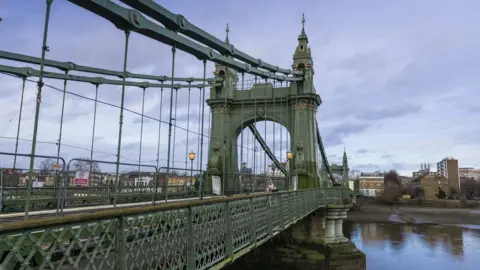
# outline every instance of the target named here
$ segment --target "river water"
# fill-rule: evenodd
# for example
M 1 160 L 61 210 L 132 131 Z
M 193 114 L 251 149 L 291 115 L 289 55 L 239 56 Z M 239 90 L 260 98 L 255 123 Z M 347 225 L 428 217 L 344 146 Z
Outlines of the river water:
M 457 270 L 471 270 L 480 269 L 480 226 L 465 226 L 408 225 L 400 224 L 368 223 L 354 223 L 344 222 L 344 234 L 352 240 L 366 255 L 368 270 L 381 270 L 385 269 L 392 270 L 414 269 Z

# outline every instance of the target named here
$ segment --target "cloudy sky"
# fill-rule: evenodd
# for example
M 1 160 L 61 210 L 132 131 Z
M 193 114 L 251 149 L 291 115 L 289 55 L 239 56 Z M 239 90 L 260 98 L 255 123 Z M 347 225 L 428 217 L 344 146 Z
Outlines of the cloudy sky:
M 306 1 L 281 3 L 277 1 L 205 1 L 157 1 L 173 12 L 182 14 L 191 22 L 223 40 L 226 22 L 230 25 L 230 40 L 236 47 L 253 56 L 282 67 L 289 68 L 301 28 L 301 15 L 305 12 L 306 26 L 315 66 L 315 86 L 323 100 L 317 116 L 331 163 L 339 162 L 345 146 L 349 155 L 351 168 L 363 171 L 395 169 L 406 174 L 419 168 L 421 161 L 433 164 L 447 156 L 457 157 L 461 166 L 480 166 L 480 127 L 477 123 L 480 116 L 480 76 L 480 27 L 480 1 L 387 1 L 375 0 L 353 1 Z M 67 1 L 54 0 L 49 31 L 47 58 L 121 71 L 123 65 L 124 34 L 107 21 Z M 0 2 L 0 49 L 40 57 L 45 1 L 31 0 L 6 0 Z M 68 93 L 66 98 L 61 155 L 64 159 L 90 156 L 94 102 Z M 190 118 L 188 122 L 188 89 L 179 90 L 178 97 L 174 160 L 176 167 L 185 167 L 186 152 L 192 150 L 198 153 L 199 90 L 195 87 L 191 91 Z M 171 52 L 170 47 L 136 34 L 131 34 L 128 70 L 132 72 L 171 76 Z M 56 155 L 62 98 L 63 81 L 46 79 L 45 83 L 55 88 L 45 87 L 41 106 L 37 154 Z M 0 73 L 0 151 L 13 152 L 16 134 L 22 81 Z M 110 105 L 98 104 L 94 159 L 114 161 L 117 144 L 119 109 Z M 124 121 L 124 133 L 121 150 L 122 162 L 138 163 L 141 116 L 126 111 Z M 20 135 L 19 152 L 29 153 L 31 145 L 35 97 L 35 82 L 27 82 Z M 155 164 L 158 136 L 158 121 L 145 119 L 142 146 L 142 164 Z M 180 50 L 177 54 L 175 76 L 202 77 L 202 62 Z M 160 89 L 148 88 L 146 92 L 145 115 L 159 119 Z M 141 114 L 142 102 L 142 88 L 127 87 L 125 105 L 130 110 Z M 121 86 L 100 86 L 98 99 L 116 106 L 120 104 Z M 276 136 L 275 154 L 284 157 L 286 133 L 279 126 L 267 125 L 268 141 L 273 141 L 273 128 Z M 67 91 L 90 98 L 95 98 L 95 85 L 69 81 Z M 160 163 L 164 166 L 167 156 L 168 124 L 161 127 Z M 163 89 L 162 121 L 168 121 L 170 89 Z M 253 159 L 251 135 L 245 134 L 245 159 Z M 2 65 L 39 67 L 0 59 Z M 207 65 L 207 76 L 212 77 L 213 64 Z M 2 155 L 0 162 L 8 163 L 8 158 Z M 204 131 L 208 135 L 208 119 Z M 259 128 L 263 134 L 264 126 L 261 122 Z M 45 70 L 61 72 L 50 67 Z M 187 140 L 187 124 L 190 132 Z

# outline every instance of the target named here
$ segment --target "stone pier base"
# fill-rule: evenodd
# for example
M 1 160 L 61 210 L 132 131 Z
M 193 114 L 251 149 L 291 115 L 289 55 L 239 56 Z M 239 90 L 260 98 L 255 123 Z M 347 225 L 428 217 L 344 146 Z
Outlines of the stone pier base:
M 290 270 L 297 269 L 301 270 L 316 269 L 347 270 L 362 270 L 366 269 L 366 259 L 364 253 L 358 249 L 349 239 L 343 236 L 343 221 L 349 208 L 345 206 L 332 206 L 322 211 L 312 214 L 278 235 L 268 242 L 242 257 L 233 265 L 226 269 L 260 269 L 264 270 L 273 269 L 279 270 L 286 269 Z

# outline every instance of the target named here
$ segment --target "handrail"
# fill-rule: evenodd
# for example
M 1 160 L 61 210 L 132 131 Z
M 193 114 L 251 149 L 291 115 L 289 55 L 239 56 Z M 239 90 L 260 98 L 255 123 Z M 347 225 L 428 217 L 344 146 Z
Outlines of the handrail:
M 269 193 L 265 192 L 245 195 L 197 200 L 185 202 L 178 202 L 162 204 L 151 206 L 144 206 L 128 208 L 122 208 L 103 210 L 92 213 L 86 213 L 67 215 L 69 216 L 47 218 L 5 223 L 0 224 L 0 234 L 32 229 L 40 229 L 45 227 L 58 226 L 81 222 L 89 222 L 109 219 L 121 216 L 125 216 L 146 214 L 154 212 L 166 211 L 171 210 L 195 206 L 208 205 L 217 203 L 234 201 L 267 196 L 271 196 L 277 194 L 294 193 L 308 191 L 308 189 L 296 191 Z
M 76 223 L 98 221 L 106 220 L 122 216 L 131 216 L 178 209 L 190 207 L 215 204 L 215 203 L 230 202 L 239 200 L 250 199 L 261 197 L 268 197 L 276 195 L 301 193 L 313 190 L 330 190 L 334 189 L 342 190 L 347 188 L 341 187 L 335 187 L 329 188 L 306 189 L 294 191 L 282 191 L 273 193 L 265 192 L 252 194 L 231 196 L 218 198 L 212 198 L 200 200 L 195 200 L 162 204 L 149 206 L 142 206 L 102 210 L 91 213 L 87 213 L 73 214 L 61 217 L 55 216 L 56 217 L 20 221 L 9 223 L 0 223 L 0 234 L 22 231 L 32 229 L 40 229 L 48 227 L 66 225 Z

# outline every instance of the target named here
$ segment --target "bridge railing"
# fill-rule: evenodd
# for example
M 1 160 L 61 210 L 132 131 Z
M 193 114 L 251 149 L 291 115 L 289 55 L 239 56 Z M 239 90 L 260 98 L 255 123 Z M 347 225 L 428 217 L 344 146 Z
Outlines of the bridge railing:
M 116 162 L 100 160 L 78 159 L 72 159 L 64 163 L 62 157 L 36 156 L 36 169 L 33 173 L 34 179 L 30 191 L 27 186 L 28 181 L 29 155 L 25 154 L 4 153 L 0 152 L 0 187 L 3 191 L 0 200 L 2 213 L 23 212 L 27 203 L 27 198 L 30 198 L 30 211 L 49 210 L 60 212 L 67 208 L 77 208 L 87 206 L 105 206 L 121 204 L 144 203 L 150 203 L 154 204 L 159 201 L 186 198 L 195 198 L 200 196 L 200 182 L 204 181 L 203 196 L 219 195 L 206 182 L 211 176 L 206 171 L 202 171 L 191 168 L 159 168 L 146 164 L 119 163 L 119 175 L 117 184 L 116 169 Z M 280 191 L 285 189 L 285 178 L 259 174 L 225 173 L 225 180 L 235 182 L 235 189 L 222 191 L 229 195 L 248 194 L 258 192 L 264 192 L 270 180 Z M 10 164 L 16 159 L 16 165 Z
M 166 200 L 170 199 L 187 198 L 199 197 L 199 184 L 201 181 L 201 179 L 205 173 L 205 171 L 195 169 L 191 168 L 173 168 L 161 167 L 158 174 L 165 175 L 165 181 L 162 181 L 160 184 L 162 188 L 162 193 L 161 197 Z
M 266 241 L 284 229 L 310 213 L 329 204 L 342 204 L 345 196 L 344 188 L 331 188 L 271 193 L 262 193 L 157 205 L 132 208 L 120 208 L 68 216 L 0 224 L 0 265 L 2 269 L 16 269 L 20 267 L 40 269 L 103 269 L 107 268 L 126 269 L 209 269 L 215 265 L 219 266 L 224 265 Z
M 116 204 L 133 202 L 150 201 L 154 200 L 154 190 L 158 176 L 158 168 L 153 165 L 126 163 L 122 162 L 118 163 L 112 161 L 81 159 L 76 158 L 69 161 L 67 166 L 67 170 L 69 174 L 69 181 L 63 184 L 63 198 L 65 207 L 89 204 L 87 205 Z M 88 177 L 79 178 L 79 173 L 88 173 Z M 103 169 L 99 176 L 99 167 Z M 92 181 L 96 186 L 92 188 Z
M 65 175 L 66 162 L 62 157 L 39 155 L 34 155 L 35 167 L 39 169 L 31 171 L 28 170 L 33 155 L 28 154 L 0 152 L 0 164 L 3 164 L 0 168 L 0 210 L 3 212 L 6 208 L 15 209 L 22 208 L 27 215 L 29 211 L 53 207 L 59 204 L 61 198 L 60 191 L 58 187 Z M 41 188 L 45 183 L 50 183 L 47 187 Z
M 243 194 L 247 194 L 257 192 L 265 192 L 268 184 L 273 183 L 276 189 L 280 191 L 282 190 L 286 190 L 286 184 L 287 178 L 282 176 L 282 177 L 265 174 L 254 174 L 240 173 L 228 174 L 227 172 L 226 177 L 230 177 L 234 178 L 234 182 L 239 186 L 240 190 L 238 193 Z

